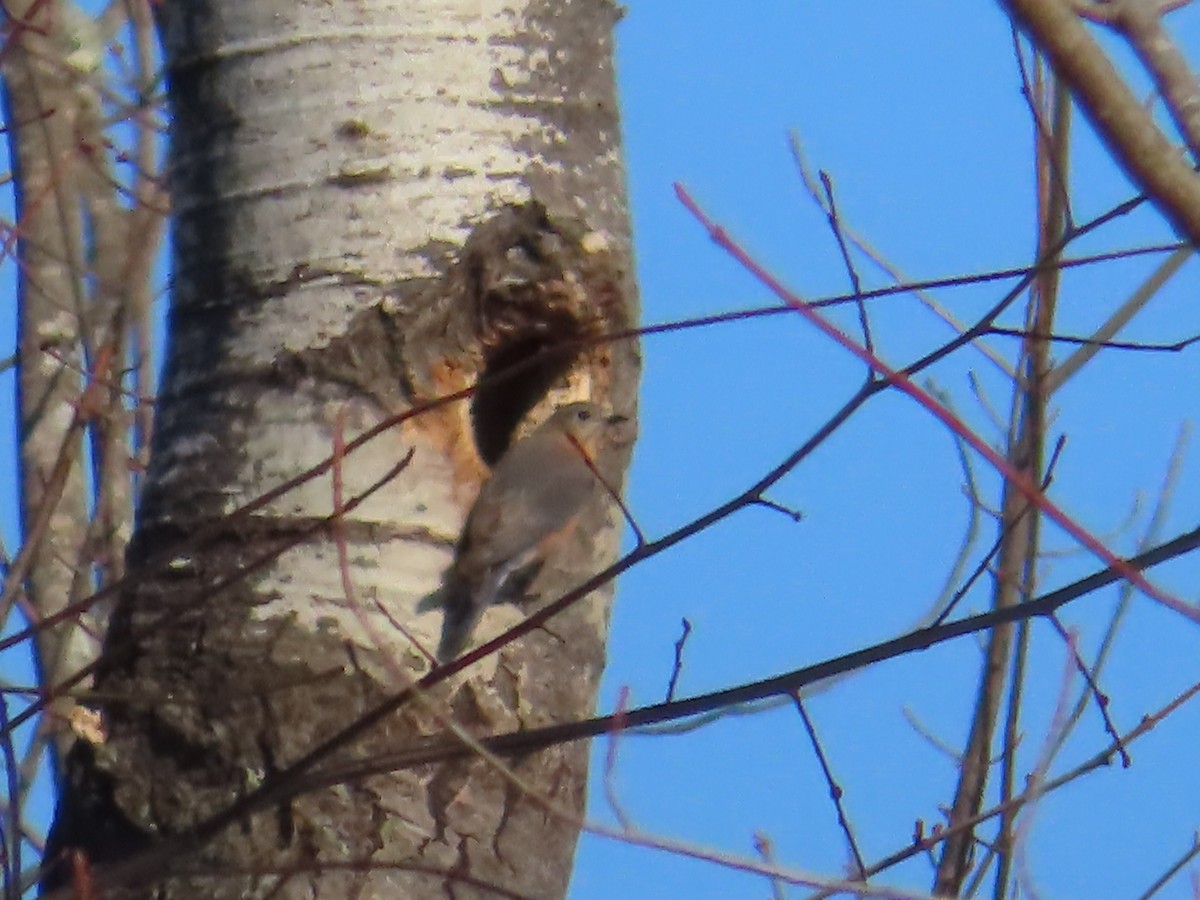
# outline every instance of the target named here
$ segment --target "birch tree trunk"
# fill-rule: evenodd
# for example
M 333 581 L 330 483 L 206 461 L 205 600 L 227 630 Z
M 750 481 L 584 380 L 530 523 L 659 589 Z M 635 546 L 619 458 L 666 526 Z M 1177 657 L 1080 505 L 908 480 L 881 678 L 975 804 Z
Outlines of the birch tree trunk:
M 544 724 L 590 713 L 603 665 L 609 594 L 601 591 L 388 715 L 381 705 L 430 669 L 441 616 L 427 608 L 479 483 L 511 439 L 563 401 L 589 396 L 631 416 L 638 365 L 635 346 L 595 338 L 630 327 L 635 305 L 611 51 L 617 8 L 608 0 L 476 0 L 337 2 L 322 0 L 199 0 L 160 5 L 171 98 L 174 277 L 167 357 L 145 490 L 98 682 L 108 735 L 72 751 L 50 850 L 51 886 L 78 883 L 81 866 L 102 895 L 174 897 L 495 897 L 490 885 L 525 896 L 554 897 L 566 892 L 585 793 L 587 746 L 568 744 L 511 761 L 507 773 L 480 758 L 393 771 L 297 793 L 297 779 L 331 765 L 356 763 L 430 735 L 477 735 Z M 532 577 L 531 596 L 556 598 L 613 559 L 620 529 L 612 505 L 599 496 L 573 543 Z M 476 636 L 492 638 L 527 612 L 509 604 L 489 611 Z M 600 466 L 616 485 L 625 461 L 617 455 Z M 337 448 L 374 428 L 379 432 L 343 455 Z M 480 391 L 440 402 L 482 380 Z

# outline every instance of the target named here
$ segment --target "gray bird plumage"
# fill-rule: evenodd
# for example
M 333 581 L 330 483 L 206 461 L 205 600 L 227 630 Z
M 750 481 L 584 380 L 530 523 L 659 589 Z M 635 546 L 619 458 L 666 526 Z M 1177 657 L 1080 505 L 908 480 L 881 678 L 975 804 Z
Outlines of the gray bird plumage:
M 454 562 L 445 578 L 439 601 L 445 614 L 438 658 L 441 662 L 459 655 L 488 605 L 516 598 L 510 596 L 513 577 L 542 561 L 548 549 L 568 534 L 600 485 L 583 454 L 594 461 L 611 429 L 626 419 L 608 415 L 595 404 L 583 402 L 561 407 L 527 437 L 514 443 L 497 463 L 489 480 L 484 483 L 470 511 L 456 549 Z

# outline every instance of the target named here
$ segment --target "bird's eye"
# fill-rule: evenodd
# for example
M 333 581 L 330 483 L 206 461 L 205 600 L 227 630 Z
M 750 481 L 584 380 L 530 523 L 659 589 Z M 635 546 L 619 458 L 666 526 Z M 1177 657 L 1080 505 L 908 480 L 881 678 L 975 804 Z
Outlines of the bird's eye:
M 577 418 L 581 421 L 588 421 L 591 417 L 591 411 L 584 409 L 577 411 Z

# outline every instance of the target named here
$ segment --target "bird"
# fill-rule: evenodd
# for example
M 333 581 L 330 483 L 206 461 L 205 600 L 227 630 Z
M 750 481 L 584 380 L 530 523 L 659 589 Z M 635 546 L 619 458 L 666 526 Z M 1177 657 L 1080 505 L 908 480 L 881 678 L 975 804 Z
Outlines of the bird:
M 610 414 L 593 402 L 575 402 L 559 407 L 527 436 L 514 442 L 498 460 L 487 481 L 482 486 L 468 514 L 436 602 L 445 611 L 437 660 L 442 663 L 459 656 L 486 609 L 491 605 L 513 599 L 515 577 L 544 562 L 548 554 L 572 533 L 589 501 L 603 485 L 593 468 L 605 442 L 620 443 L 626 417 Z

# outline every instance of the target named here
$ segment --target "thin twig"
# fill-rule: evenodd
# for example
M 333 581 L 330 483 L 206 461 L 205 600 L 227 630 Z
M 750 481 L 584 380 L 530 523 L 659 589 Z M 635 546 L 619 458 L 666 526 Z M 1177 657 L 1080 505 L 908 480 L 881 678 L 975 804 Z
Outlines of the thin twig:
M 855 880 L 866 880 L 866 866 L 849 822 L 843 802 L 844 793 L 833 773 L 813 723 L 805 707 L 800 692 L 793 692 L 791 696 L 795 707 L 800 717 L 825 779 L 829 795 L 835 806 L 837 820 L 855 861 L 855 869 L 853 876 Z
M 958 434 L 994 467 L 1013 487 L 1083 546 L 1136 585 L 1148 597 L 1190 621 L 1200 623 L 1200 609 L 1152 585 L 1138 572 L 1127 567 L 1121 559 L 1039 490 L 1028 474 L 1017 469 L 928 392 L 913 381 L 911 375 L 949 354 L 951 346 L 968 341 L 975 334 L 974 329 L 902 370 L 893 368 L 852 340 L 787 288 L 709 217 L 705 214 L 681 185 L 676 185 L 676 192 L 682 203 L 718 243 L 753 276 L 819 330 L 861 361 L 870 363 L 888 385 L 909 396 L 941 423 Z M 988 315 L 996 314 L 1008 304 L 996 304 Z M 991 325 L 986 315 L 981 327 Z
M 674 660 L 665 698 L 668 703 L 674 700 L 678 681 L 682 671 L 683 663 L 683 651 L 692 630 L 692 626 L 689 620 L 685 617 L 681 619 L 682 629 L 681 635 L 674 645 Z
M 868 315 L 862 296 L 862 287 L 861 280 L 851 257 L 838 212 L 831 178 L 826 171 L 820 170 L 819 177 L 824 191 L 828 222 L 836 240 L 850 282 L 855 303 L 858 312 L 863 344 L 869 353 L 874 353 L 874 348 Z M 873 377 L 875 371 L 868 366 L 868 378 Z
M 1200 854 L 1200 832 L 1194 832 L 1191 846 L 1158 878 L 1153 882 L 1145 892 L 1139 896 L 1138 900 L 1149 900 L 1164 887 L 1178 873 Z

